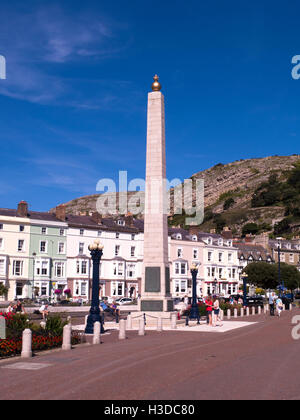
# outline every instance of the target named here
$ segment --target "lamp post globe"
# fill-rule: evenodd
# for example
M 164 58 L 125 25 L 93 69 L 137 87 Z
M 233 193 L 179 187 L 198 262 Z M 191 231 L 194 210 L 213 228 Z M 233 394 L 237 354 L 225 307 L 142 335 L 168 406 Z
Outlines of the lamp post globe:
M 92 301 L 89 315 L 87 321 L 85 332 L 87 334 L 94 334 L 94 326 L 95 322 L 100 322 L 101 326 L 101 333 L 104 333 L 103 322 L 101 315 L 100 317 L 99 298 L 99 282 L 100 264 L 101 258 L 103 254 L 103 246 L 99 240 L 95 240 L 94 243 L 90 244 L 88 248 L 90 252 L 93 263 L 92 293 Z

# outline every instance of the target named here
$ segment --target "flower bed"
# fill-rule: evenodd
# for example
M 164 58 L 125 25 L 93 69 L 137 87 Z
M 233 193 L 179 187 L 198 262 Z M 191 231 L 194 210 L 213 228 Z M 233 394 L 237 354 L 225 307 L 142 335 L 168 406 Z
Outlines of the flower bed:
M 32 330 L 32 352 L 37 351 L 48 350 L 54 348 L 62 347 L 62 342 L 63 328 L 66 323 L 61 320 L 61 318 L 56 316 L 48 318 L 45 329 L 44 329 L 29 322 L 26 315 L 0 313 L 6 320 L 7 340 L 0 339 L 0 358 L 5 358 L 15 356 L 21 354 L 22 348 L 22 334 L 24 329 L 28 328 Z M 72 345 L 80 344 L 81 340 L 80 336 L 76 333 L 72 333 Z

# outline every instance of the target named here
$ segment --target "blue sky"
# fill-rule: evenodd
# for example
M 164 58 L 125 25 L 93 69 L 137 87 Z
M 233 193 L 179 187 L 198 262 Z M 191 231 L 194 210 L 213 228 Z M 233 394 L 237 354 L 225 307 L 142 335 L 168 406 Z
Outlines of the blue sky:
M 154 74 L 159 73 L 166 101 L 167 179 L 178 178 L 183 179 L 220 162 L 225 163 L 240 159 L 299 153 L 300 123 L 300 80 L 292 80 L 292 56 L 300 54 L 299 31 L 300 1 L 218 0 L 207 2 L 197 0 L 177 1 L 124 0 L 46 1 L 14 1 L 1 3 L 0 54 L 7 58 L 7 80 L 0 80 L 1 165 L 0 170 L 0 207 L 15 208 L 19 200 L 28 200 L 32 209 L 43 211 L 79 196 L 96 193 L 96 182 L 102 178 L 118 179 L 118 171 L 127 170 L 129 179 L 145 177 L 146 103 Z

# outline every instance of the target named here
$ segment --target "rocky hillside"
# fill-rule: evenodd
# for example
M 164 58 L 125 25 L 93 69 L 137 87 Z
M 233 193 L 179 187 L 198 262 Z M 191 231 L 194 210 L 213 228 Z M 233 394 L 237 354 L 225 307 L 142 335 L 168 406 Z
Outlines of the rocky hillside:
M 242 228 L 246 223 L 253 222 L 270 227 L 284 218 L 285 212 L 285 207 L 277 203 L 275 206 L 253 208 L 251 201 L 254 193 L 261 184 L 268 181 L 271 175 L 276 174 L 280 181 L 286 181 L 289 172 L 300 159 L 300 155 L 294 155 L 290 156 L 274 156 L 263 158 L 242 160 L 224 165 L 220 163 L 211 168 L 192 175 L 191 179 L 203 178 L 205 185 L 205 221 L 202 227 L 207 230 L 218 227 L 218 220 L 222 217 L 222 223 L 229 226 L 239 234 Z M 78 198 L 65 204 L 69 213 L 76 214 L 95 211 L 97 201 L 99 194 Z M 172 215 L 172 205 L 171 207 L 170 224 L 184 226 L 185 216 L 177 215 Z

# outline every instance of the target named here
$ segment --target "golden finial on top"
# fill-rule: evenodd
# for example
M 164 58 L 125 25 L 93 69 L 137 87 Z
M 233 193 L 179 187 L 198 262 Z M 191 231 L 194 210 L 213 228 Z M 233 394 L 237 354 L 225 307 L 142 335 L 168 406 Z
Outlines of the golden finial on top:
M 158 80 L 159 80 L 159 79 L 158 75 L 155 75 L 154 78 L 154 83 L 152 85 L 152 91 L 160 91 L 161 89 L 161 85 Z

